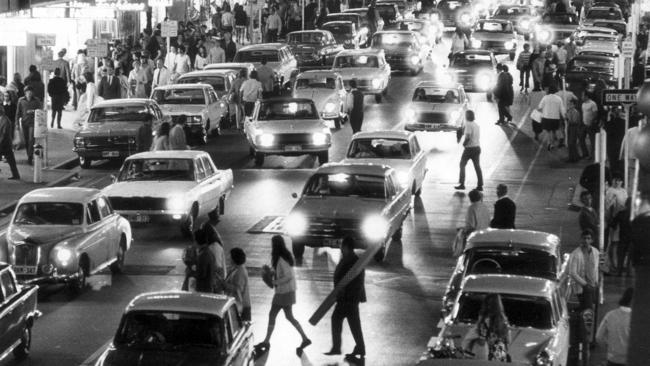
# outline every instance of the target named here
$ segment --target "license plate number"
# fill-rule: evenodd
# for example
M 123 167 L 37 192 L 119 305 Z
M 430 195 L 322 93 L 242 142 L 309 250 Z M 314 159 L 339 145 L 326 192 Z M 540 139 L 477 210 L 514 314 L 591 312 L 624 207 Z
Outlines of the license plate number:
M 324 239 L 324 246 L 333 247 L 340 247 L 341 243 L 342 243 L 343 239 Z
M 301 145 L 285 145 L 284 149 L 286 150 L 284 151 L 300 151 L 302 150 Z
M 149 223 L 150 221 L 150 216 L 148 215 L 134 215 L 130 217 L 130 221 L 137 223 Z
M 423 126 L 427 127 L 431 129 L 435 129 L 440 128 L 441 125 L 439 124 L 426 124 Z
M 15 273 L 18 275 L 33 275 L 37 274 L 37 267 L 35 266 L 14 266 L 13 268 Z
M 102 154 L 103 157 L 119 157 L 119 151 L 103 151 Z

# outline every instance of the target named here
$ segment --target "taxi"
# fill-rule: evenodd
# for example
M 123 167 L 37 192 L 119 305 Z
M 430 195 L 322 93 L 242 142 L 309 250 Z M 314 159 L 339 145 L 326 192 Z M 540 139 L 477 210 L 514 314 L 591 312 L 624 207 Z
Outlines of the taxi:
M 539 20 L 535 8 L 532 6 L 504 5 L 500 5 L 494 12 L 490 19 L 508 20 L 513 24 L 517 33 L 524 36 L 525 38 L 529 38 L 534 29 L 535 25 Z
M 291 85 L 292 77 L 296 75 L 298 70 L 298 66 L 297 61 L 289 46 L 284 43 L 265 43 L 261 44 L 248 45 L 240 48 L 235 55 L 234 61 L 240 63 L 252 63 L 256 68 L 260 66 L 263 59 L 267 60 L 267 66 L 274 70 L 274 80 L 276 91 L 277 92 L 286 87 Z
M 388 166 L 362 163 L 331 163 L 320 167 L 307 181 L 298 201 L 284 221 L 284 230 L 291 237 L 294 256 L 299 259 L 303 257 L 305 246 L 339 248 L 344 237 L 353 237 L 357 249 L 375 249 L 374 259 L 382 262 L 391 240 L 401 240 L 403 223 L 411 208 L 411 190 L 402 188 L 399 184 L 396 171 Z M 292 197 L 299 198 L 295 192 Z
M 413 195 L 420 196 L 427 171 L 427 160 L 425 151 L 421 149 L 416 135 L 410 132 L 390 131 L 357 132 L 352 138 L 347 150 L 346 157 L 342 162 L 347 163 L 385 164 L 391 167 L 396 171 L 399 184 L 403 188 L 409 189 Z
M 313 70 L 299 74 L 294 85 L 292 94 L 293 98 L 300 98 L 311 99 L 316 105 L 322 119 L 326 121 L 333 121 L 335 128 L 339 128 L 348 119 L 348 112 L 350 108 L 348 104 L 348 93 L 345 89 L 341 76 L 334 72 L 327 70 Z
M 461 84 L 466 92 L 484 92 L 488 94 L 488 98 L 496 84 L 497 74 L 496 70 L 497 62 L 494 52 L 482 50 L 467 50 L 454 54 L 451 58 L 448 68 L 449 72 L 445 69 L 441 69 L 436 76 L 436 80 L 442 83 L 456 83 Z
M 287 36 L 289 46 L 296 58 L 299 66 L 314 66 L 331 65 L 334 59 L 335 55 L 343 49 L 342 45 L 337 43 L 332 33 L 327 30 L 308 30 L 291 32 Z
M 410 31 L 396 30 L 376 32 L 372 37 L 371 42 L 371 48 L 384 51 L 385 57 L 392 71 L 407 71 L 416 76 L 424 67 L 424 63 L 429 55 L 429 48 L 426 44 L 422 44 L 417 33 Z
M 379 103 L 382 99 L 382 96 L 386 94 L 389 81 L 391 77 L 391 68 L 385 58 L 385 54 L 383 50 L 371 49 L 360 49 L 358 50 L 345 50 L 339 53 L 336 57 L 333 66 L 332 71 L 336 72 L 342 76 L 346 89 L 349 89 L 349 83 L 351 79 L 356 79 L 358 89 L 364 94 L 371 94 L 375 96 L 375 101 Z
M 313 155 L 317 157 L 320 164 L 326 164 L 329 159 L 329 149 L 332 143 L 331 132 L 317 110 L 316 105 L 311 99 L 278 97 L 258 101 L 255 106 L 252 117 L 245 122 L 244 129 L 249 145 L 249 150 L 257 167 L 263 165 L 266 155 L 297 156 L 302 155 Z
M 456 84 L 444 84 L 436 82 L 426 81 L 417 84 L 411 102 L 405 106 L 403 116 L 405 116 L 404 127 L 406 131 L 419 131 L 436 132 L 443 131 L 456 132 L 457 136 L 462 136 L 465 119 L 465 114 L 469 105 L 469 100 L 462 85 Z
M 535 28 L 535 39 L 542 45 L 547 45 L 559 42 L 559 41 L 568 42 L 571 36 L 576 30 L 579 24 L 578 15 L 574 13 L 545 13 L 542 17 L 541 21 Z
M 470 44 L 473 49 L 477 49 L 491 51 L 495 54 L 508 54 L 511 61 L 514 61 L 517 45 L 517 37 L 512 24 L 509 20 L 493 19 L 483 19 L 476 22 L 470 41 Z

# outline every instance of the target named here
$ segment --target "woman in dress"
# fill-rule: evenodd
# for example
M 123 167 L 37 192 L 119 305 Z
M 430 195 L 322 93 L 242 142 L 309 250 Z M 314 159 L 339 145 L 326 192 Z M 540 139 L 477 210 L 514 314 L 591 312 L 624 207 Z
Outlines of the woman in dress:
M 150 151 L 157 151 L 170 150 L 169 140 L 170 124 L 167 122 L 163 122 L 160 126 L 153 141 L 151 146 Z
M 85 92 L 80 96 L 79 101 L 78 110 L 81 111 L 80 115 L 80 119 L 85 119 L 85 117 L 89 112 L 91 108 L 96 102 L 97 96 L 93 72 L 88 71 L 83 74 L 83 78 L 85 81 Z
M 292 310 L 292 305 L 296 303 L 296 283 L 294 269 L 293 270 L 294 261 L 292 255 L 286 247 L 283 237 L 279 235 L 272 236 L 272 269 L 265 265 L 264 270 L 271 272 L 273 278 L 272 282 L 275 292 L 272 302 L 266 336 L 264 341 L 255 346 L 257 354 L 262 354 L 268 351 L 270 347 L 270 339 L 274 330 L 276 318 L 280 310 L 283 310 L 286 318 L 294 327 L 303 339 L 298 349 L 303 349 L 311 344 L 311 340 L 307 337 L 300 324 L 293 315 Z
M 124 73 L 121 67 L 119 67 L 115 69 L 115 75 L 118 79 L 120 82 L 120 97 L 124 99 L 124 98 L 128 98 L 129 94 L 129 84 L 128 79 Z
M 194 69 L 197 70 L 203 70 L 206 65 L 208 64 L 207 59 L 207 54 L 206 50 L 204 46 L 200 46 L 198 49 L 198 52 L 195 58 Z
M 484 299 L 479 313 L 477 322 L 468 332 L 462 342 L 462 348 L 475 354 L 476 359 L 505 362 L 509 362 L 510 357 L 507 352 L 510 341 L 509 327 L 508 322 L 501 299 L 500 294 L 488 294 Z
M 145 85 L 147 82 L 147 75 L 146 77 L 147 70 L 141 66 L 141 61 L 137 60 L 133 62 L 133 69 L 129 76 L 129 84 L 133 93 L 133 97 L 138 98 L 146 98 L 148 97 L 146 93 Z

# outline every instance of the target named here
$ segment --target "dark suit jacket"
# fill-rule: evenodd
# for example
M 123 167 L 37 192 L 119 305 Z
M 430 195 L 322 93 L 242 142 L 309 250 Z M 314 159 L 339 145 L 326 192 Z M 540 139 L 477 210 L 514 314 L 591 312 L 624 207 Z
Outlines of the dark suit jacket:
M 490 227 L 494 228 L 505 229 L 515 229 L 516 204 L 508 197 L 503 197 L 495 202 L 494 207 L 494 216 L 490 223 Z
M 364 109 L 364 96 L 362 92 L 357 89 L 355 89 L 350 93 L 352 93 L 353 101 L 352 107 L 350 113 L 353 118 L 356 118 L 363 119 Z
M 352 303 L 366 302 L 366 296 L 364 284 L 364 271 L 362 270 L 360 274 L 351 281 L 337 296 L 337 302 Z M 357 254 L 354 254 L 348 258 L 342 257 L 337 265 L 334 274 L 334 282 L 335 286 L 339 283 L 358 260 Z
M 197 260 L 196 281 L 196 290 L 199 292 L 208 292 L 210 293 L 214 291 L 215 281 L 215 258 L 211 251 L 206 246 L 199 249 Z
M 113 76 L 110 86 L 108 83 L 108 77 L 104 76 L 101 80 L 97 89 L 97 95 L 105 99 L 116 99 L 121 97 L 121 87 L 120 82 L 118 77 Z
M 62 109 L 63 108 L 67 98 L 67 84 L 63 78 L 55 76 L 48 83 L 47 90 L 48 94 L 52 99 L 52 106 L 54 110 Z

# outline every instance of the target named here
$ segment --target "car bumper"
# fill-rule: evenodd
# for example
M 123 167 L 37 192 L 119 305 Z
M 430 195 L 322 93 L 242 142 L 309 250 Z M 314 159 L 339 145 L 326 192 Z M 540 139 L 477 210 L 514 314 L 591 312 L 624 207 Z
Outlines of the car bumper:
M 114 210 L 131 223 L 139 224 L 160 223 L 158 224 L 167 223 L 171 223 L 182 222 L 186 219 L 188 215 L 186 212 L 167 210 Z
M 135 148 L 131 149 L 122 149 L 108 147 L 102 148 L 94 148 L 77 147 L 73 148 L 73 152 L 76 152 L 78 155 L 87 159 L 123 159 L 133 154 L 134 154 L 140 151 Z
M 45 285 L 66 284 L 77 280 L 78 276 L 76 273 L 58 273 L 54 273 L 49 275 L 39 275 L 35 276 L 25 275 L 17 275 L 16 277 L 19 283 L 27 285 Z
M 331 144 L 323 145 L 297 144 L 286 144 L 288 145 L 273 146 L 263 147 L 258 145 L 254 145 L 255 151 L 261 153 L 275 155 L 292 156 L 296 156 L 309 154 L 314 153 L 320 153 L 329 150 Z
M 298 243 L 305 246 L 315 248 L 321 247 L 332 248 L 340 248 L 343 237 L 308 236 L 297 236 L 295 237 L 291 237 L 293 243 Z M 354 238 L 355 249 L 366 249 L 370 247 L 383 245 L 383 241 L 370 241 L 361 235 L 346 235 Z
M 412 123 L 405 123 L 404 129 L 408 131 L 417 131 L 438 132 L 455 132 L 461 129 L 457 126 L 443 123 L 422 123 L 414 122 Z

